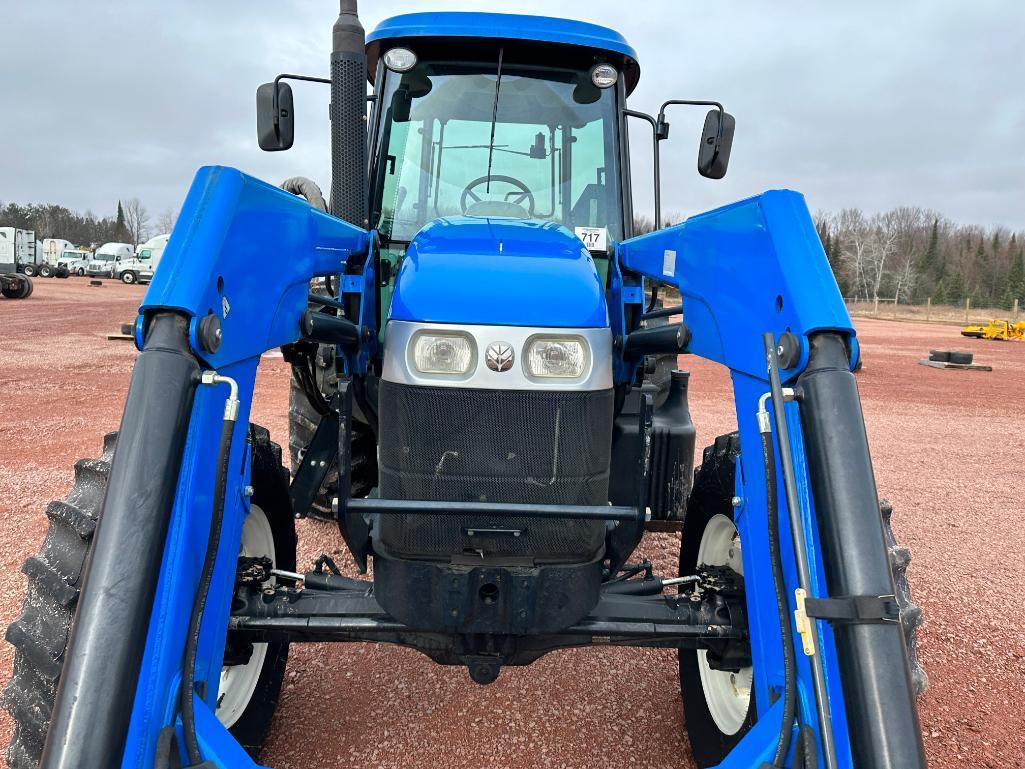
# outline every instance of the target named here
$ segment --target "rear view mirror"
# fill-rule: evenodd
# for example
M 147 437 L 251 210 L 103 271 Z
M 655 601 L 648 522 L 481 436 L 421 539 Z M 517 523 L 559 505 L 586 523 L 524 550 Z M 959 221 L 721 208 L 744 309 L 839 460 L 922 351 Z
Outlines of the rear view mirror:
M 393 123 L 404 123 L 410 120 L 412 101 L 412 97 L 408 89 L 404 87 L 400 87 L 394 93 L 391 104 L 391 118 Z
M 280 81 L 276 83 L 277 97 L 275 105 L 275 83 L 266 83 L 258 87 L 256 96 L 257 106 L 257 122 L 258 142 L 261 149 L 265 151 L 281 151 L 291 149 L 294 139 L 294 123 L 292 90 L 288 84 Z
M 708 112 L 705 121 L 702 134 L 697 163 L 698 171 L 702 176 L 712 179 L 721 179 L 726 175 L 735 128 L 735 120 L 733 116 L 716 108 Z

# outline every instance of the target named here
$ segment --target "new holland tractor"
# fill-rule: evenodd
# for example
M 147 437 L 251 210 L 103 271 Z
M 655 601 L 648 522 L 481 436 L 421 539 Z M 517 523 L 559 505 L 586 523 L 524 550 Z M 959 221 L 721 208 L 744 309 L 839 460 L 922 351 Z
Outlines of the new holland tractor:
M 670 137 L 667 110 L 698 105 L 707 109 L 696 169 L 713 180 L 726 174 L 735 120 L 715 101 L 671 100 L 652 116 L 626 105 L 640 77 L 639 56 L 617 32 L 584 22 L 486 13 L 418 13 L 391 18 L 366 36 L 352 0 L 341 0 L 328 79 L 284 74 L 257 90 L 258 137 L 263 150 L 288 150 L 296 130 L 291 79 L 329 84 L 332 145 L 329 203 L 310 180 L 293 178 L 278 188 L 226 167 L 201 168 L 133 326 L 138 354 L 119 431 L 107 438 L 101 459 L 79 461 L 71 495 L 48 506 L 49 530 L 40 553 L 24 563 L 29 587 L 23 614 L 6 631 L 16 656 L 4 703 L 16 723 L 7 762 L 18 769 L 252 768 L 271 723 L 291 642 L 400 643 L 488 685 L 502 670 L 568 647 L 631 646 L 677 648 L 685 724 L 694 759 L 701 767 L 917 768 L 925 765 L 914 696 L 924 683 L 912 646 L 921 611 L 910 602 L 904 573 L 909 553 L 892 541 L 888 506 L 879 504 L 854 375 L 859 343 L 801 194 L 774 190 L 642 235 L 634 234 L 628 130 L 640 128 L 654 137 L 656 222 L 660 222 L 658 147 Z M 676 367 L 685 353 L 723 364 L 732 377 L 738 431 L 715 439 L 694 469 L 695 430 L 687 406 L 688 375 Z M 249 423 L 255 376 L 263 354 L 279 347 L 292 367 L 291 475 L 266 430 Z M 312 514 L 333 518 L 357 568 L 344 575 L 330 558 L 296 565 L 296 521 Z M 679 570 L 662 575 L 635 553 L 646 530 L 680 530 Z M 659 286 L 679 290 L 682 307 L 660 308 Z

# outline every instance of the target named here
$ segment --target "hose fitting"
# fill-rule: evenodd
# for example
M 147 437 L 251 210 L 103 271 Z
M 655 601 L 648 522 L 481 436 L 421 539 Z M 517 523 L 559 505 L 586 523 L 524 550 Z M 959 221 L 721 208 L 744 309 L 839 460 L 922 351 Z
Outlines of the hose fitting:
M 215 371 L 211 370 L 202 372 L 201 379 L 201 384 L 205 385 L 228 384 L 230 389 L 229 397 L 225 400 L 224 417 L 224 421 L 235 423 L 237 420 L 240 403 L 238 397 L 238 387 L 237 383 L 233 378 L 220 375 Z

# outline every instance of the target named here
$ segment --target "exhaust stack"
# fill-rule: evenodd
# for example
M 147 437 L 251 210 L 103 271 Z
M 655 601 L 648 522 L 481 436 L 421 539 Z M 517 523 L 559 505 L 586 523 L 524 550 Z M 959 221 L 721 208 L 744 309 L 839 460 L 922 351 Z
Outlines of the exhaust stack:
M 340 0 L 340 12 L 332 31 L 333 42 L 331 60 L 331 101 L 330 110 L 331 132 L 332 176 L 329 208 L 333 215 L 360 227 L 368 226 L 366 84 L 367 78 L 367 63 L 365 51 L 365 31 L 358 18 L 357 0 Z

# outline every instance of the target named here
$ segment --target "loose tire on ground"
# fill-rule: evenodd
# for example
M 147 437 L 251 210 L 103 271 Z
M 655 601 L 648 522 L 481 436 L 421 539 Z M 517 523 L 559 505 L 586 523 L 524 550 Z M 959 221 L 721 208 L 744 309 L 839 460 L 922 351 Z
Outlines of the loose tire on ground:
M 39 554 L 29 558 L 21 568 L 29 582 L 21 616 L 7 628 L 6 638 L 15 648 L 14 675 L 3 693 L 3 707 L 11 714 L 16 728 L 6 756 L 10 769 L 37 769 L 46 735 L 81 586 L 82 571 L 91 547 L 108 480 L 117 434 L 106 435 L 101 459 L 84 459 L 75 464 L 75 483 L 66 500 L 51 502 L 47 509 L 49 527 Z M 287 472 L 281 465 L 281 449 L 269 440 L 268 431 L 251 425 L 253 504 L 257 511 L 254 521 L 262 518 L 270 533 L 263 541 L 273 541 L 276 568 L 293 571 L 295 567 L 296 537 L 287 490 Z M 238 741 L 255 756 L 264 740 L 279 696 L 288 650 L 288 644 L 267 644 L 248 701 L 238 704 L 230 728 Z M 219 693 L 219 703 L 224 701 L 223 691 Z
M 967 365 L 973 363 L 973 353 L 961 351 L 951 351 L 949 354 L 949 362 L 956 364 Z
M 948 351 L 942 350 L 930 350 L 929 355 L 929 360 L 936 362 L 949 362 L 952 354 Z

